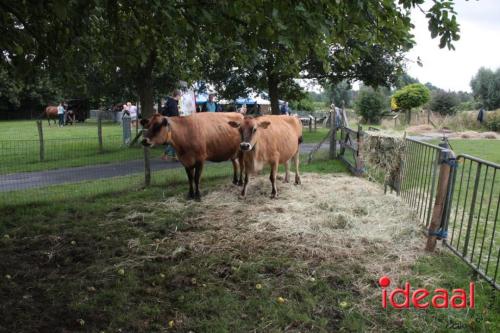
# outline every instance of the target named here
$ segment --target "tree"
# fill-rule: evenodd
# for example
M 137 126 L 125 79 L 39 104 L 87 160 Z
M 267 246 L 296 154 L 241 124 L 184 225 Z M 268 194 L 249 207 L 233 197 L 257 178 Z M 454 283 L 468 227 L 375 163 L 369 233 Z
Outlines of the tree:
M 340 106 L 345 105 L 346 107 L 350 106 L 353 98 L 353 94 L 352 87 L 347 81 L 343 81 L 339 83 L 334 85 L 326 85 L 325 89 L 327 92 L 331 103 L 333 102 L 336 106 Z
M 459 102 L 456 93 L 443 91 L 439 91 L 433 92 L 429 107 L 431 110 L 438 113 L 442 115 L 450 115 L 455 114 L 457 110 L 456 108 Z
M 416 84 L 411 84 L 395 92 L 393 96 L 396 103 L 399 108 L 407 112 L 407 123 L 410 124 L 411 120 L 411 109 L 421 106 L 428 102 L 430 99 L 430 92 L 428 88 L 424 85 L 418 83 Z
M 478 72 L 472 79 L 470 84 L 475 98 L 480 101 L 487 110 L 492 110 L 500 108 L 500 68 L 493 72 L 492 70 L 481 67 Z
M 295 111 L 307 111 L 311 112 L 314 111 L 314 106 L 312 98 L 307 93 L 306 97 L 296 101 L 291 101 L 290 104 L 291 109 Z
M 363 87 L 359 92 L 355 102 L 355 108 L 357 113 L 361 116 L 364 123 L 379 124 L 384 114 L 387 107 L 387 102 L 384 95 L 377 90 L 371 88 Z
M 288 2 L 269 1 L 234 1 L 226 3 L 219 9 L 221 16 L 234 18 L 235 13 L 239 13 L 234 25 L 219 25 L 220 33 L 226 39 L 207 60 L 207 75 L 214 83 L 221 82 L 221 78 L 228 78 L 219 88 L 235 91 L 244 87 L 250 87 L 256 90 L 268 90 L 273 113 L 278 113 L 278 99 L 300 93 L 294 78 L 313 78 L 330 81 L 335 84 L 344 80 L 361 80 L 370 85 L 387 85 L 394 80 L 394 75 L 402 66 L 405 52 L 415 44 L 411 33 L 410 9 L 423 3 L 419 0 L 384 1 L 383 7 L 379 1 L 295 1 L 293 9 Z M 436 0 L 426 13 L 432 37 L 440 36 L 440 47 L 453 48 L 452 41 L 458 39 L 458 26 L 453 10 L 453 2 Z

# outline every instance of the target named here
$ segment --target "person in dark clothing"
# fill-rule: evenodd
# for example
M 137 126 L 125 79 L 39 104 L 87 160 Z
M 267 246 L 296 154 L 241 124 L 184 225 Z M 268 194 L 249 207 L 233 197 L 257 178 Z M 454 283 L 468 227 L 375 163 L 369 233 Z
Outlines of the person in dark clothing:
M 483 123 L 484 119 L 485 114 L 484 116 L 485 111 L 483 107 L 482 106 L 478 114 L 477 119 L 481 124 Z
M 174 90 L 174 91 L 171 97 L 169 96 L 165 104 L 160 113 L 164 116 L 171 117 L 180 116 L 179 112 L 178 105 L 181 94 L 179 90 Z M 168 143 L 163 154 L 162 160 L 169 161 L 176 161 L 176 153 L 174 148 Z
M 177 90 L 175 90 L 172 95 L 172 97 L 167 97 L 167 101 L 162 109 L 161 114 L 168 117 L 179 116 L 179 112 L 178 105 L 180 97 L 180 92 Z

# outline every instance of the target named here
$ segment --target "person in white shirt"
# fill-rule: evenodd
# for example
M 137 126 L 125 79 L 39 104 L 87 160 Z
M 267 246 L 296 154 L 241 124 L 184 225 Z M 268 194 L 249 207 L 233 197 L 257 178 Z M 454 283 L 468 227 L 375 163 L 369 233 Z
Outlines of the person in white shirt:
M 136 105 L 131 103 L 132 102 L 128 102 L 127 104 L 129 112 L 131 119 L 131 124 L 134 128 L 137 124 L 138 114 Z
M 60 102 L 57 108 L 57 112 L 59 121 L 59 127 L 63 127 L 64 125 L 64 118 L 65 110 L 63 106 L 63 102 Z

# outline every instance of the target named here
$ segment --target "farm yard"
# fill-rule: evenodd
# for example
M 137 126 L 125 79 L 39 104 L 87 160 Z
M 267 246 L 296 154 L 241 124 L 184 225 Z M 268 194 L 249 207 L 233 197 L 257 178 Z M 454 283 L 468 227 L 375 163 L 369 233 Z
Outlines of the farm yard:
M 0 332 L 199 333 L 210 332 L 500 332 L 500 80 L 499 45 L 489 42 L 500 34 L 498 1 L 409 0 L 363 1 L 133 1 L 87 1 L 1 2 L 0 7 L 0 323 Z
M 492 297 L 490 285 L 478 279 L 476 286 L 476 309 L 465 313 L 458 310 L 388 312 L 380 308 L 380 289 L 377 284 L 380 274 L 388 274 L 395 281 L 408 280 L 421 286 L 455 287 L 467 285 L 472 273 L 456 258 L 443 249 L 434 255 L 425 254 L 422 247 L 424 239 L 415 220 L 398 197 L 384 194 L 380 186 L 348 175 L 336 161 L 327 161 L 304 167 L 303 185 L 280 184 L 280 198 L 274 201 L 268 201 L 269 191 L 267 177 L 260 177 L 251 183 L 247 201 L 238 200 L 236 189 L 220 171 L 209 171 L 205 180 L 204 199 L 201 204 L 184 201 L 185 181 L 170 180 L 166 187 L 163 176 L 150 188 L 143 190 L 118 188 L 115 180 L 107 182 L 106 191 L 91 200 L 84 200 L 75 192 L 47 203 L 1 209 L 2 216 L 9 216 L 9 220 L 2 223 L 1 269 L 4 281 L 1 285 L 3 326 L 8 331 L 147 331 L 230 331 L 234 330 L 389 331 L 408 331 L 460 329 L 466 331 L 494 331 L 498 328 L 499 298 Z M 324 188 L 337 189 L 326 195 Z

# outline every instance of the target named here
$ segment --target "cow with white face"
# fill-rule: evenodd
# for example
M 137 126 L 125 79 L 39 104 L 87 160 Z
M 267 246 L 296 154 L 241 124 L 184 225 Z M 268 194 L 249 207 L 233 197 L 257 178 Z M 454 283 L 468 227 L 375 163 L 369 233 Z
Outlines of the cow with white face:
M 300 184 L 299 163 L 300 144 L 302 141 L 302 126 L 300 122 L 296 117 L 284 116 L 272 116 L 263 116 L 254 118 L 250 117 L 246 117 L 241 121 L 229 121 L 231 126 L 239 129 L 241 138 L 240 149 L 243 154 L 243 160 L 245 176 L 243 189 L 241 193 L 243 197 L 246 195 L 249 178 L 249 174 L 259 172 L 267 163 L 271 168 L 270 180 L 272 185 L 271 197 L 275 198 L 277 195 L 276 181 L 279 164 L 285 164 L 286 168 L 285 182 L 287 182 L 289 177 L 289 160 L 293 158 L 295 166 L 295 184 Z

